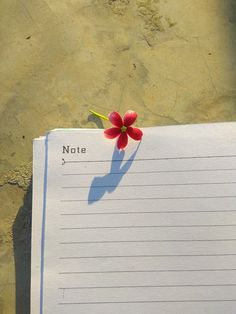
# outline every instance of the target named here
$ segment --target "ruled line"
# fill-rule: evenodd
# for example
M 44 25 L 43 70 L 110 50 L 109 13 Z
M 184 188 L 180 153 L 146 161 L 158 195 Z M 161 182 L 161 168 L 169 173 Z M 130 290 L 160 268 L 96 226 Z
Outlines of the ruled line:
M 219 257 L 232 256 L 236 256 L 236 253 L 227 253 L 223 254 L 219 253 L 221 254 L 167 254 L 139 255 L 117 255 L 91 256 L 66 256 L 60 257 L 58 258 L 62 260 L 75 259 L 107 259 L 112 258 L 110 259 L 117 258 L 155 258 L 178 257 L 214 257 L 221 256 Z
M 85 215 L 83 216 L 92 215 L 128 215 L 132 214 L 136 215 L 143 214 L 164 214 L 183 213 L 218 213 L 236 212 L 236 209 L 231 209 L 233 210 L 192 210 L 168 211 L 149 211 L 131 212 L 99 212 L 81 213 L 62 213 L 59 215 L 64 216 L 76 216 Z
M 93 229 L 120 229 L 145 228 L 182 228 L 201 227 L 236 227 L 236 224 L 224 224 L 218 225 L 214 224 L 210 225 L 204 224 L 206 225 L 152 225 L 144 226 L 146 225 L 140 226 L 99 226 L 75 227 L 61 227 L 60 230 L 66 230 Z
M 124 174 L 129 175 L 138 174 L 142 174 L 161 173 L 169 173 L 194 172 L 198 172 L 225 171 L 235 171 L 236 169 L 236 168 L 218 168 L 216 169 L 195 169 L 177 170 L 166 170 L 148 171 L 141 171 L 125 172 L 119 171 L 121 172 L 114 172 L 108 173 L 102 172 L 84 173 L 63 173 L 62 176 L 78 176 L 87 175 L 85 176 L 92 175 L 109 175 L 107 174 L 113 175 L 117 175 Z
M 171 199 L 175 200 L 182 199 L 214 199 L 232 198 L 236 198 L 236 195 L 232 195 L 226 196 L 228 195 L 224 195 L 222 196 L 193 196 L 175 197 L 163 197 L 139 198 L 120 198 L 116 199 L 112 198 L 108 199 L 95 199 L 89 200 L 90 202 L 94 202 L 99 200 L 99 202 L 110 201 L 133 201 L 152 200 L 164 200 Z M 62 199 L 64 200 L 60 200 L 60 202 L 88 202 L 88 200 L 89 199 L 67 199 L 69 200 Z
M 236 182 L 209 182 L 203 183 L 205 182 L 200 182 L 194 183 L 190 182 L 188 183 L 170 183 L 152 184 L 141 184 L 123 185 L 119 185 L 118 188 L 137 187 L 148 187 L 167 186 L 185 186 L 204 185 L 225 185 L 230 184 L 228 185 L 235 184 L 236 184 Z M 88 185 L 90 186 L 63 186 L 60 188 L 65 189 L 77 189 L 81 188 L 85 189 L 92 188 L 90 189 L 104 188 L 108 188 L 117 187 L 117 185 L 100 185 L 94 186 Z
M 219 158 L 231 158 L 236 157 L 236 155 L 218 155 L 212 156 L 214 155 L 209 155 L 207 156 L 189 156 L 171 157 L 153 158 L 146 158 L 128 159 L 122 159 L 110 160 L 112 159 L 104 160 L 65 160 L 65 163 L 96 163 L 100 162 L 103 163 L 107 162 L 111 163 L 118 162 L 124 162 L 129 161 L 127 162 L 147 161 L 166 160 L 172 160 L 191 159 L 200 159 Z
M 140 301 L 114 301 L 88 302 L 62 302 L 57 304 L 60 305 L 89 305 L 108 304 L 131 304 L 158 303 L 188 303 L 207 302 L 236 302 L 236 299 L 225 299 L 219 300 L 220 299 L 215 300 L 211 299 L 208 300 L 205 299 L 201 300 L 160 300 L 144 301 L 138 300 Z
M 218 268 L 220 269 L 215 268 L 217 269 L 173 269 L 149 270 L 124 270 L 104 271 L 73 271 L 63 272 L 59 272 L 59 275 L 71 275 L 96 274 L 114 274 L 119 273 L 117 274 L 124 273 L 152 273 L 179 272 L 222 272 L 227 271 L 225 272 L 232 271 L 236 271 L 236 268 L 227 269 L 223 268 Z
M 128 286 L 124 285 L 118 286 L 91 286 L 71 287 L 60 287 L 57 289 L 62 290 L 74 290 L 93 289 L 115 289 L 134 288 L 166 288 L 189 287 L 232 287 L 236 286 L 235 282 L 231 284 L 189 284 L 169 285 L 134 285 Z
M 184 239 L 178 240 L 174 239 L 168 240 L 133 240 L 113 241 L 82 241 L 66 242 L 62 242 L 58 243 L 61 245 L 65 245 L 84 244 L 106 244 L 113 243 L 111 244 L 118 243 L 163 243 L 167 242 L 168 243 L 175 242 L 179 243 L 177 242 L 231 242 L 236 241 L 236 237 L 235 239 L 191 239 Z

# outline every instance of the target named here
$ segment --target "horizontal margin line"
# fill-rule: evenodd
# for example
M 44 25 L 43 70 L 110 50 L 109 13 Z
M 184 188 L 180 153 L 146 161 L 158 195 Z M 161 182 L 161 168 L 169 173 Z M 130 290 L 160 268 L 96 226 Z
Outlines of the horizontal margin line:
M 166 200 L 171 199 L 175 200 L 182 199 L 213 199 L 232 198 L 236 198 L 236 195 L 224 195 L 222 196 L 199 196 L 173 197 L 167 197 L 141 198 L 130 198 L 108 199 L 90 199 L 92 200 L 84 199 L 76 199 L 64 200 L 60 200 L 60 202 L 65 202 L 63 203 L 70 202 L 93 202 L 100 201 L 98 202 L 111 201 L 140 201 L 144 200 L 146 201 L 151 200 L 149 201 L 158 200 Z
M 127 162 L 140 161 L 149 161 L 164 160 L 168 160 L 195 159 L 222 158 L 231 158 L 236 157 L 236 155 L 218 155 L 212 156 L 214 155 L 209 155 L 207 156 L 189 156 L 171 157 L 153 158 L 126 159 L 122 159 L 110 160 L 112 159 L 104 160 L 65 160 L 65 164 L 68 163 L 95 163 L 99 162 L 103 163 L 108 162 L 124 162 L 129 161 Z
M 236 227 L 236 224 L 230 224 L 226 225 L 159 225 L 137 226 L 106 226 L 88 227 L 63 227 L 59 229 L 61 230 L 76 230 L 99 229 L 123 229 L 142 228 L 182 228 L 201 227 Z
M 113 301 L 95 302 L 74 302 L 66 303 L 62 302 L 57 304 L 60 305 L 89 305 L 108 304 L 133 304 L 152 303 L 186 303 L 205 302 L 236 302 L 236 299 L 231 299 L 213 300 L 208 300 L 204 299 L 202 300 L 166 300 L 140 301 Z
M 236 212 L 236 209 L 231 209 L 233 210 L 188 210 L 172 211 L 174 210 L 168 211 L 150 211 L 130 212 L 100 212 L 80 213 L 62 213 L 59 215 L 64 216 L 79 216 L 86 215 L 84 216 L 91 215 L 127 215 L 132 214 L 136 215 L 143 214 L 166 214 L 185 213 L 189 213 L 187 214 L 196 213 L 219 213 Z
M 231 283 L 233 284 L 190 284 L 170 285 L 142 285 L 124 286 L 126 285 L 118 286 L 94 286 L 70 287 L 59 287 L 58 290 L 69 290 L 96 289 L 115 289 L 134 288 L 170 288 L 175 287 L 173 288 L 182 287 L 231 287 L 236 286 L 236 283 Z
M 59 272 L 59 275 L 72 275 L 79 274 L 77 275 L 84 274 L 105 274 L 128 273 L 152 273 L 179 272 L 217 272 L 232 271 L 236 271 L 236 268 L 228 269 L 221 268 L 219 269 L 184 269 L 186 270 L 180 269 L 169 269 L 163 270 L 165 269 L 157 270 L 130 270 L 104 271 L 84 271 L 86 272 L 80 271 L 75 271 L 63 272 Z
M 63 186 L 60 188 L 65 189 L 86 189 L 90 188 L 90 189 L 109 188 L 117 187 L 119 188 L 138 187 L 150 187 L 169 186 L 190 186 L 213 185 L 227 185 L 227 184 L 231 185 L 236 184 L 235 180 L 234 182 L 209 182 L 203 183 L 205 182 L 190 183 L 192 182 L 186 183 L 175 183 L 147 184 L 143 184 L 123 185 L 110 185 L 86 186 Z
M 118 243 L 149 243 L 176 242 L 225 242 L 236 241 L 236 237 L 235 239 L 197 239 L 189 240 L 191 239 L 181 240 L 175 240 L 177 239 L 169 240 L 135 240 L 111 241 L 84 241 L 66 242 L 60 242 L 59 244 L 63 245 L 78 244 L 106 244 L 113 243 L 111 244 Z
M 156 258 L 181 257 L 216 257 L 221 256 L 219 257 L 232 256 L 236 256 L 236 253 L 230 253 L 228 254 L 168 254 L 144 255 L 117 255 L 97 256 L 72 256 L 64 257 L 60 257 L 58 258 L 62 260 L 75 259 L 96 259 L 123 258 Z
M 125 175 L 142 174 L 161 173 L 169 173 L 194 172 L 198 172 L 225 171 L 235 171 L 236 169 L 236 168 L 219 168 L 217 169 L 195 169 L 177 170 L 167 170 L 149 171 L 145 171 L 121 172 L 123 171 L 117 172 L 113 172 L 109 173 L 105 172 L 85 173 L 63 173 L 62 176 L 78 176 L 87 175 L 85 176 L 92 175 L 114 175 L 127 174 Z

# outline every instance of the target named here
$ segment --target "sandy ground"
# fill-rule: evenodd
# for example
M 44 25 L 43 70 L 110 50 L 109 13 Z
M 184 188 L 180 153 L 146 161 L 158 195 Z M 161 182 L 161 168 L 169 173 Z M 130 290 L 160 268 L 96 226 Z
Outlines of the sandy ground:
M 85 0 L 24 0 L 18 1 L 0 0 L 0 153 L 0 314 L 29 314 L 30 221 L 31 201 L 30 185 L 32 153 L 32 138 L 42 135 L 49 129 L 63 127 L 97 127 L 93 120 L 88 118 L 88 109 L 91 108 L 105 114 L 115 109 L 123 113 L 128 109 L 135 109 L 139 114 L 138 126 L 147 126 L 236 120 L 236 0 L 230 0 Z

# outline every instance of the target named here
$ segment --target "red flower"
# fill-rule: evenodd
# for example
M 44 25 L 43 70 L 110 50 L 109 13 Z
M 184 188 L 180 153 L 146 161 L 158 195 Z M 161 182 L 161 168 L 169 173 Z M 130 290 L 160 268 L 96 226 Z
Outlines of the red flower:
M 130 110 L 125 113 L 123 120 L 122 118 L 118 112 L 111 112 L 108 116 L 108 117 L 110 121 L 115 127 L 110 128 L 105 130 L 104 133 L 105 137 L 111 139 L 118 137 L 117 144 L 117 148 L 119 149 L 123 149 L 127 146 L 128 142 L 128 135 L 133 139 L 138 141 L 142 139 L 143 132 L 140 129 L 132 127 L 131 126 L 135 121 L 137 117 L 137 113 L 133 111 Z

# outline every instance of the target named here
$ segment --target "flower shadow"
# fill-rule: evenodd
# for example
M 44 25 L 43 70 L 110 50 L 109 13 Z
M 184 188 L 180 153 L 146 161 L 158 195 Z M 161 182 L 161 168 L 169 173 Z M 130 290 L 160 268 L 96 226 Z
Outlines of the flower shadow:
M 104 176 L 100 177 L 95 177 L 92 182 L 90 188 L 88 196 L 88 204 L 94 203 L 98 201 L 103 197 L 105 193 L 110 193 L 114 192 L 117 187 L 125 174 L 127 173 L 130 168 L 139 148 L 140 142 L 137 147 L 133 153 L 127 161 L 122 165 L 123 159 L 124 161 L 125 151 L 122 150 L 120 151 L 115 147 L 112 158 L 110 172 Z

